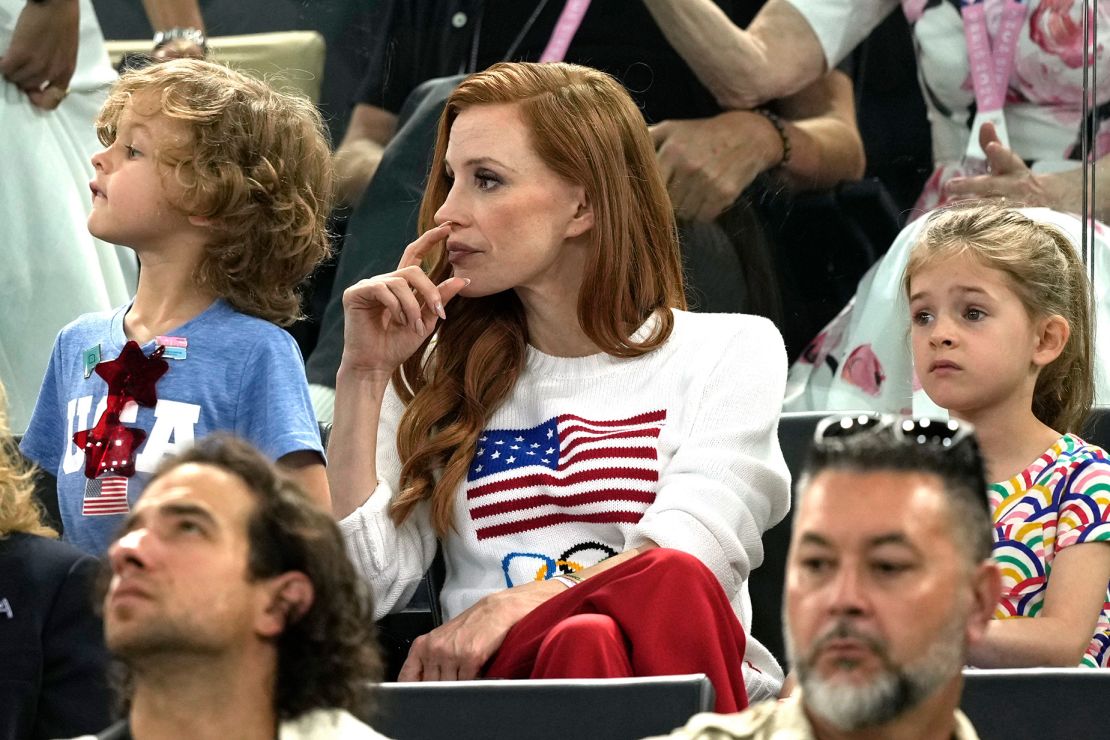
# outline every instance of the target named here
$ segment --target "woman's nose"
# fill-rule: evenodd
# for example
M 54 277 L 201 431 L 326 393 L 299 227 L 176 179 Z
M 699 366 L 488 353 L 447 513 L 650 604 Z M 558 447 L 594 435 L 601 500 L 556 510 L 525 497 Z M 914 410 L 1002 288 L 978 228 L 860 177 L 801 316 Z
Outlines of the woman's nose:
M 446 222 L 450 221 L 457 224 L 465 223 L 465 215 L 462 208 L 461 197 L 457 191 L 457 186 L 454 183 L 448 191 L 447 196 L 434 215 L 434 221 L 436 225 L 440 225 Z

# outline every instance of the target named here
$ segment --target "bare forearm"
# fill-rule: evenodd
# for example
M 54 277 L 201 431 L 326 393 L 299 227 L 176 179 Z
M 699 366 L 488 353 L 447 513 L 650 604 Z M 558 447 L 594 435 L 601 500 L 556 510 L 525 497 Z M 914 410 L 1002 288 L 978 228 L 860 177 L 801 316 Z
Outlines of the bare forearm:
M 325 511 L 330 512 L 332 508 L 326 470 L 319 455 L 313 451 L 304 450 L 284 456 L 277 461 L 287 476 L 294 480 L 307 495 Z
M 791 143 L 791 160 L 781 173 L 795 190 L 808 190 L 830 188 L 842 181 L 860 180 L 864 172 L 865 160 L 862 143 L 855 128 L 840 121 L 829 119 L 814 119 L 786 124 Z
M 992 619 L 983 639 L 970 647 L 968 659 L 971 665 L 982 668 L 1060 667 L 1073 667 L 1078 665 L 1090 640 L 1090 634 L 1077 634 L 1075 627 L 1065 620 L 1051 617 Z
M 1031 202 L 1030 205 L 1043 205 L 1059 210 L 1081 214 L 1083 201 L 1083 175 L 1082 168 L 1065 172 L 1038 174 L 1035 177 L 1044 193 L 1043 202 Z M 1110 160 L 1104 157 L 1095 163 L 1095 172 L 1093 180 L 1088 176 L 1088 190 L 1094 189 L 1094 201 L 1089 200 L 1091 206 L 1090 210 L 1094 217 L 1103 222 L 1110 222 Z
M 371 139 L 361 139 L 344 145 L 335 152 L 334 159 L 339 199 L 341 203 L 352 205 L 361 197 L 380 164 L 384 149 L 382 145 Z
M 781 173 L 794 188 L 800 190 L 829 188 L 842 181 L 859 179 L 863 175 L 865 164 L 864 149 L 857 125 L 851 79 L 838 70 L 834 70 L 798 93 L 780 101 L 777 106 L 785 118 L 791 120 L 786 129 L 791 143 L 791 159 Z
M 376 454 L 377 434 L 383 399 L 389 382 L 388 376 L 352 371 L 341 366 L 337 376 L 334 420 L 328 446 L 328 460 L 327 474 L 334 516 L 338 519 L 344 518 L 364 503 L 377 486 Z
M 576 574 L 584 580 L 601 573 L 633 558 L 645 552 L 658 547 L 656 543 L 649 541 L 638 547 L 629 549 L 606 559 L 592 566 L 583 569 Z
M 143 0 L 143 5 L 150 23 L 155 31 L 166 30 L 177 27 L 204 29 L 204 24 L 199 5 L 197 0 Z
M 825 72 L 825 57 L 818 38 L 802 15 L 785 0 L 769 0 L 747 31 L 736 27 L 724 12 L 710 0 L 642 0 L 666 38 L 723 107 L 731 109 L 751 109 L 767 101 L 795 93 Z
M 363 103 L 355 105 L 346 133 L 334 155 L 340 202 L 353 205 L 362 195 L 380 164 L 384 149 L 396 132 L 397 117 L 385 109 Z

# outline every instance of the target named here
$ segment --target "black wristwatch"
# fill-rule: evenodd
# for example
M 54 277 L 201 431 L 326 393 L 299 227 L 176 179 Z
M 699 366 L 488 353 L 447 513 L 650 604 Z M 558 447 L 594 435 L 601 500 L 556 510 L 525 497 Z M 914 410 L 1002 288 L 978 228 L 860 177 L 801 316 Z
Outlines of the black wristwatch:
M 175 27 L 167 30 L 156 32 L 153 39 L 153 49 L 156 50 L 172 42 L 180 40 L 193 44 L 199 47 L 202 51 L 207 52 L 207 40 L 204 32 L 197 28 L 191 27 Z

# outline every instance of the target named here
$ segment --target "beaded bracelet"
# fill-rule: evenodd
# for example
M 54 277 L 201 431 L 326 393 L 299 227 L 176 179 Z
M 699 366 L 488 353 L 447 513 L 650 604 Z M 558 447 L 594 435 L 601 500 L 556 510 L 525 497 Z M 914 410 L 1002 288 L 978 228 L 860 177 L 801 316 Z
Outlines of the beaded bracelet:
M 776 167 L 780 167 L 784 166 L 790 161 L 791 155 L 791 144 L 782 119 L 777 114 L 770 110 L 765 108 L 759 108 L 754 110 L 754 112 L 761 114 L 773 125 L 779 135 L 782 145 L 782 156 Z

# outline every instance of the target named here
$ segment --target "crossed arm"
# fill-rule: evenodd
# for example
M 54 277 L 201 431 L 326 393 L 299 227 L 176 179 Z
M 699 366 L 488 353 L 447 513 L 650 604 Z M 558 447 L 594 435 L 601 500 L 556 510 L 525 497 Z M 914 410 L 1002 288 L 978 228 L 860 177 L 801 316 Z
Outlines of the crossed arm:
M 818 37 L 800 12 L 785 0 L 769 0 L 747 30 L 736 27 L 725 13 L 710 0 L 642 0 L 667 39 L 724 108 L 744 110 L 754 108 L 768 101 L 796 93 L 824 75 L 827 69 L 825 57 Z
M 863 171 L 863 152 L 855 122 L 850 80 L 838 73 L 825 75 L 825 56 L 818 39 L 802 15 L 784 0 L 770 0 L 748 31 L 737 28 L 711 0 L 643 0 L 666 37 L 728 113 L 708 119 L 663 122 L 653 131 L 665 176 L 671 185 L 672 197 L 681 216 L 709 221 L 725 209 L 758 174 L 775 166 L 783 156 L 782 140 L 768 119 L 749 110 L 770 99 L 778 99 L 777 112 L 784 118 L 792 149 L 791 162 L 783 171 L 789 185 L 802 189 L 827 187 L 841 180 L 858 178 Z M 334 157 L 341 201 L 352 204 L 362 195 L 381 161 L 383 150 L 396 131 L 397 117 L 382 108 L 359 103 Z
M 730 206 L 758 174 L 775 168 L 782 181 L 795 190 L 820 189 L 863 176 L 864 152 L 856 122 L 851 80 L 836 69 L 826 74 L 826 59 L 820 42 L 805 18 L 785 0 L 770 0 L 747 30 L 738 28 L 712 0 L 643 0 L 665 36 L 726 111 L 709 119 L 665 121 L 651 128 L 660 164 L 679 217 L 695 220 L 710 221 Z M 784 127 L 781 135 L 769 118 L 751 109 L 771 99 Z M 784 163 L 784 138 L 789 141 L 790 159 Z
M 1058 552 L 1055 558 L 1041 611 L 1035 618 L 994 619 L 990 621 L 983 639 L 971 646 L 968 658 L 971 665 L 988 668 L 1063 666 L 1072 667 L 1078 665 L 1092 638 L 1102 606 L 1105 602 L 1110 572 L 1110 542 L 1090 542 L 1070 546 Z
M 756 111 L 731 110 L 706 119 L 668 120 L 651 127 L 661 171 L 679 217 L 709 222 L 731 205 L 759 174 L 778 167 L 784 156 L 783 135 L 790 143 L 790 158 L 776 172 L 782 181 L 795 190 L 826 189 L 841 181 L 860 179 L 864 170 L 864 149 L 856 123 L 851 81 L 845 74 L 835 71 L 775 105 L 784 130 L 781 136 L 768 117 Z

